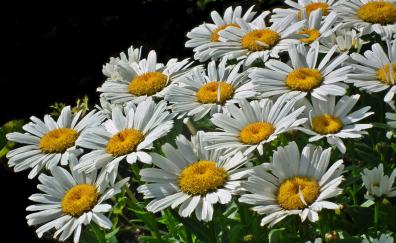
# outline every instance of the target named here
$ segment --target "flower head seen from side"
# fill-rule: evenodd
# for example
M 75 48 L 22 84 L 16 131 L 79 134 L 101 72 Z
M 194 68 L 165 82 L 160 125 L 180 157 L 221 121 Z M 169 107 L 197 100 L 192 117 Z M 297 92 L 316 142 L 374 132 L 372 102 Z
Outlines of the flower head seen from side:
M 166 65 L 157 62 L 157 56 L 155 51 L 151 51 L 148 55 L 147 59 L 143 59 L 137 62 L 123 61 L 122 60 L 118 63 L 117 68 L 120 77 L 116 79 L 107 79 L 102 86 L 97 89 L 101 94 L 104 97 L 111 103 L 120 103 L 122 104 L 131 101 L 137 103 L 150 97 L 156 98 L 161 98 L 165 95 L 169 85 L 190 71 L 189 67 L 191 64 L 187 58 L 181 61 L 177 61 L 177 59 L 170 59 Z
M 351 29 L 353 30 L 345 29 L 339 29 L 341 30 L 337 30 L 329 36 L 321 40 L 321 45 L 322 51 L 327 52 L 335 45 L 337 45 L 337 52 L 342 53 L 347 52 L 347 53 L 353 50 L 360 50 L 363 44 L 367 43 L 367 42 L 361 39 L 361 34 L 356 31 L 357 30 Z
M 303 111 L 305 107 L 303 106 L 297 109 L 293 109 L 297 99 L 284 95 L 274 102 L 268 99 L 264 99 L 260 101 L 253 101 L 249 102 L 244 99 L 239 100 L 239 108 L 234 104 L 230 104 L 226 107 L 228 114 L 217 113 L 213 115 L 212 122 L 220 131 L 206 133 L 206 139 L 211 142 L 207 149 L 225 149 L 231 154 L 240 151 L 244 154 L 247 155 L 257 149 L 261 155 L 263 152 L 263 144 L 268 143 L 276 139 L 278 135 L 287 131 L 292 130 L 306 121 L 306 118 L 298 118 Z
M 38 175 L 43 168 L 50 169 L 61 163 L 61 165 L 67 165 L 68 161 L 70 157 L 78 157 L 83 153 L 83 149 L 76 147 L 76 141 L 82 133 L 89 128 L 97 126 L 103 121 L 104 117 L 101 112 L 92 111 L 82 118 L 82 111 L 75 114 L 72 113 L 70 106 L 66 106 L 62 110 L 56 122 L 50 115 L 45 115 L 43 120 L 33 116 L 29 119 L 32 121 L 22 127 L 25 133 L 14 132 L 7 134 L 7 140 L 24 145 L 11 151 L 7 155 L 9 167 L 14 167 L 15 172 L 22 171 L 31 168 L 28 178 L 33 178 Z
M 287 51 L 289 44 L 300 42 L 295 38 L 295 33 L 299 31 L 305 24 L 305 20 L 296 23 L 292 23 L 293 19 L 292 17 L 286 17 L 280 21 L 272 24 L 271 26 L 266 26 L 264 18 L 260 18 L 254 23 L 248 23 L 242 19 L 237 19 L 237 22 L 240 27 L 235 27 L 231 26 L 219 32 L 220 38 L 220 42 L 217 42 L 212 45 L 210 55 L 215 60 L 222 57 L 230 59 L 244 60 L 244 65 L 247 66 L 251 65 L 256 60 L 267 61 L 270 57 L 274 58 L 278 58 L 280 52 Z M 266 12 L 265 17 L 270 13 Z
M 111 119 L 106 120 L 102 126 L 90 129 L 81 135 L 77 142 L 79 146 L 92 150 L 91 152 L 82 156 L 80 162 L 75 168 L 80 172 L 84 171 L 88 173 L 97 169 L 104 167 L 110 178 L 111 182 L 115 180 L 120 162 L 126 159 L 127 163 L 134 164 L 137 160 L 146 163 L 151 163 L 151 156 L 146 151 L 152 149 L 153 142 L 159 138 L 166 135 L 173 126 L 172 116 L 167 109 L 166 101 L 161 101 L 157 104 L 150 99 L 137 103 L 137 107 L 133 102 L 128 102 L 124 109 L 117 107 L 113 108 Z
M 388 49 L 386 53 L 379 43 L 373 44 L 371 50 L 367 50 L 363 55 L 356 53 L 352 53 L 351 58 L 358 64 L 350 64 L 354 67 L 352 73 L 348 75 L 346 82 L 353 83 L 356 87 L 361 89 L 370 93 L 375 93 L 387 90 L 387 92 L 384 97 L 384 102 L 391 103 L 395 93 L 396 93 L 396 40 L 387 43 Z
M 172 86 L 169 90 L 165 98 L 172 106 L 172 111 L 181 115 L 193 116 L 195 120 L 199 120 L 209 113 L 212 114 L 218 112 L 222 112 L 227 104 L 232 103 L 237 103 L 237 99 L 244 98 L 251 98 L 255 97 L 255 93 L 253 90 L 252 84 L 247 77 L 247 73 L 240 71 L 242 63 L 235 65 L 226 65 L 226 61 L 224 58 L 217 66 L 215 61 L 213 61 L 208 64 L 206 72 L 196 69 L 191 73 L 191 75 L 180 81 L 178 86 Z
M 386 234 L 382 233 L 379 237 L 380 238 L 367 237 L 366 235 L 362 236 L 365 238 L 362 241 L 362 243 L 394 243 L 394 236 L 393 238 L 392 233 L 390 234 Z
M 266 64 L 266 68 L 252 68 L 248 70 L 251 79 L 257 92 L 261 94 L 261 98 L 271 97 L 286 93 L 297 93 L 305 95 L 309 93 L 314 97 L 322 100 L 326 100 L 328 95 L 334 95 L 339 96 L 345 94 L 347 85 L 341 82 L 346 80 L 346 75 L 351 71 L 351 66 L 338 67 L 349 58 L 346 52 L 334 58 L 333 57 L 337 47 L 333 46 L 320 62 L 318 61 L 319 51 L 319 42 L 314 42 L 308 50 L 300 45 L 294 45 L 289 48 L 289 55 L 291 60 L 291 64 L 286 64 L 278 60 L 269 60 Z
M 269 224 L 270 228 L 271 227 L 285 218 L 290 215 L 299 215 L 302 222 L 307 219 L 313 223 L 319 219 L 318 213 L 324 208 L 329 209 L 336 209 L 340 206 L 327 200 L 342 193 L 342 189 L 338 187 L 343 179 L 342 173 L 344 166 L 342 160 L 336 161 L 329 167 L 331 148 L 325 149 L 308 144 L 300 154 L 299 150 L 295 142 L 290 142 L 287 146 L 278 148 L 273 155 L 272 163 L 260 165 L 254 168 L 254 172 L 249 176 L 247 181 L 241 183 L 241 187 L 246 193 L 241 196 L 239 201 L 245 203 L 255 205 L 252 209 L 258 213 L 267 215 L 261 221 L 262 226 Z
M 180 135 L 176 138 L 177 149 L 173 147 L 169 144 L 165 144 L 162 148 L 165 157 L 152 152 L 153 163 L 157 168 L 145 168 L 140 171 L 141 181 L 148 183 L 138 187 L 138 192 L 144 194 L 144 199 L 154 199 L 145 207 L 152 212 L 158 212 L 169 207 L 173 209 L 179 206 L 178 212 L 181 217 L 189 217 L 194 211 L 198 220 L 211 221 L 213 214 L 213 205 L 218 203 L 222 204 L 226 204 L 230 202 L 234 193 L 235 188 L 239 186 L 241 180 L 247 173 L 246 169 L 240 168 L 247 162 L 247 158 L 240 153 L 225 159 L 221 151 L 208 150 L 205 148 L 207 144 L 203 139 L 204 134 L 200 130 L 190 143 L 184 136 Z
M 361 174 L 363 183 L 367 190 L 365 197 L 366 199 L 375 200 L 375 198 L 392 197 L 396 197 L 396 187 L 393 187 L 394 182 L 396 177 L 396 170 L 395 168 L 390 176 L 384 174 L 384 168 L 382 163 L 377 167 L 376 167 L 371 170 L 365 168 Z
M 395 32 L 396 34 L 396 4 L 394 0 L 359 0 L 351 1 L 343 0 L 334 8 L 339 15 L 341 20 L 345 26 L 352 26 L 360 30 L 364 34 L 369 34 L 373 32 L 379 34 L 382 38 L 386 39 L 390 39 Z
M 309 140 L 311 142 L 326 138 L 329 144 L 336 145 L 340 152 L 345 153 L 346 149 L 342 139 L 351 138 L 359 138 L 368 133 L 364 130 L 371 128 L 373 124 L 357 124 L 357 122 L 375 113 L 369 111 L 371 107 L 367 106 L 353 112 L 352 110 L 361 96 L 357 94 L 352 96 L 344 96 L 336 103 L 336 96 L 329 96 L 326 102 L 312 97 L 312 104 L 307 101 L 304 103 L 306 107 L 305 111 L 304 111 L 309 120 L 299 129 L 305 133 L 311 136 Z
M 135 62 L 139 62 L 141 59 L 141 53 L 142 47 L 136 48 L 135 49 L 132 45 L 129 49 L 128 47 L 127 53 L 122 52 L 120 53 L 120 57 L 111 57 L 108 63 L 104 64 L 102 70 L 103 74 L 110 80 L 116 80 L 121 79 L 122 76 L 119 72 L 119 67 L 120 63 L 127 64 L 131 64 Z
M 128 178 L 123 179 L 112 186 L 106 181 L 104 176 L 98 175 L 96 171 L 86 174 L 81 174 L 73 169 L 73 164 L 77 163 L 76 159 L 72 158 L 70 162 L 70 171 L 58 166 L 52 168 L 51 172 L 52 176 L 41 174 L 38 178 L 40 182 L 38 186 L 42 193 L 32 195 L 29 199 L 36 203 L 30 206 L 25 210 L 34 212 L 26 216 L 29 225 L 41 225 L 36 231 L 37 235 L 41 238 L 43 234 L 52 229 L 55 229 L 54 238 L 58 238 L 61 241 L 65 241 L 74 233 L 73 240 L 75 243 L 79 242 L 81 232 L 83 225 L 87 225 L 94 222 L 99 226 L 106 229 L 110 229 L 113 223 L 103 214 L 110 211 L 112 206 L 104 202 L 120 192 L 122 187 L 127 184 Z

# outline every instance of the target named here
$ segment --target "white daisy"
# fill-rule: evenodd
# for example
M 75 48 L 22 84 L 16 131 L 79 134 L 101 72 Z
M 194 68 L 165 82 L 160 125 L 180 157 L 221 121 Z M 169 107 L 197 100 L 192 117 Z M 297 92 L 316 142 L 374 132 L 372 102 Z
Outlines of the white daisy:
M 258 213 L 267 215 L 261 221 L 262 226 L 269 224 L 270 228 L 271 227 L 282 220 L 289 215 L 299 215 L 302 222 L 307 218 L 312 222 L 318 221 L 319 217 L 318 212 L 324 208 L 329 209 L 337 209 L 339 205 L 326 200 L 342 193 L 342 189 L 338 188 L 343 179 L 341 175 L 344 167 L 342 160 L 338 160 L 328 168 L 331 154 L 331 148 L 323 150 L 319 147 L 308 145 L 302 151 L 301 156 L 298 148 L 295 142 L 291 142 L 286 147 L 280 147 L 274 152 L 271 164 L 263 164 L 255 168 L 253 173 L 248 177 L 248 181 L 241 183 L 241 188 L 249 193 L 240 197 L 239 201 L 244 203 L 256 205 L 251 209 Z
M 263 144 L 273 141 L 280 134 L 293 129 L 305 122 L 306 118 L 297 119 L 303 111 L 305 107 L 303 106 L 295 110 L 293 108 L 296 102 L 295 98 L 290 99 L 286 94 L 277 99 L 275 103 L 267 98 L 260 101 L 251 101 L 250 103 L 244 99 L 239 100 L 239 108 L 234 104 L 228 104 L 226 108 L 229 114 L 224 114 L 220 113 L 214 114 L 211 122 L 222 131 L 216 132 L 207 132 L 206 139 L 212 143 L 207 149 L 225 149 L 232 154 L 238 151 L 242 151 L 246 156 L 257 149 L 261 155 L 263 152 Z
M 151 149 L 154 141 L 168 133 L 173 126 L 172 116 L 167 109 L 165 101 L 161 101 L 157 104 L 150 99 L 148 99 L 137 104 L 137 106 L 129 101 L 123 110 L 119 107 L 113 107 L 111 119 L 107 120 L 102 126 L 89 129 L 80 136 L 76 143 L 81 147 L 91 149 L 91 152 L 82 156 L 80 162 L 75 168 L 80 172 L 84 171 L 88 173 L 100 168 L 104 167 L 109 176 L 111 182 L 114 181 L 117 174 L 119 162 L 125 160 L 132 165 L 138 160 L 144 163 L 151 163 L 151 157 L 146 151 Z
M 353 29 L 352 30 L 346 29 L 342 29 L 336 31 L 331 35 L 326 38 L 321 39 L 321 44 L 322 52 L 327 52 L 335 45 L 337 45 L 337 52 L 343 53 L 344 52 L 348 52 L 352 50 L 356 50 L 359 51 L 363 44 L 367 43 L 368 42 L 362 40 L 361 37 L 360 33 Z
M 92 111 L 82 118 L 81 117 L 82 110 L 76 114 L 72 114 L 70 106 L 66 106 L 62 110 L 56 122 L 50 115 L 45 115 L 43 121 L 36 117 L 32 116 L 31 121 L 22 127 L 27 133 L 14 132 L 7 134 L 7 140 L 25 145 L 10 151 L 7 155 L 9 167 L 14 167 L 14 171 L 17 172 L 31 168 L 31 171 L 28 176 L 32 180 L 43 168 L 50 169 L 56 166 L 60 161 L 61 165 L 67 165 L 69 157 L 77 157 L 83 153 L 82 149 L 77 147 L 75 143 L 81 133 L 91 127 L 97 126 L 103 121 L 104 117 L 101 112 Z
M 342 0 L 335 7 L 336 12 L 338 13 L 341 20 L 347 28 L 348 27 L 352 26 L 358 29 L 364 34 L 368 34 L 375 32 L 379 34 L 382 38 L 389 39 L 396 33 L 396 4 L 395 0 Z
M 292 16 L 295 22 L 296 21 L 303 19 L 303 13 L 304 11 L 308 17 L 311 13 L 316 10 L 321 10 L 323 16 L 326 16 L 333 11 L 333 6 L 338 1 L 332 0 L 298 0 L 297 2 L 289 0 L 285 0 L 284 3 L 288 5 L 289 8 L 277 8 L 273 9 L 273 13 L 271 16 L 270 22 L 277 22 L 286 17 Z
M 124 103 L 131 101 L 137 103 L 150 97 L 156 97 L 163 98 L 170 84 L 174 82 L 188 72 L 188 66 L 192 64 L 187 58 L 179 62 L 175 59 L 170 59 L 166 65 L 157 62 L 157 56 L 155 51 L 151 51 L 148 55 L 147 59 L 143 59 L 138 62 L 119 61 L 117 70 L 121 78 L 115 79 L 109 79 L 104 82 L 102 86 L 97 89 L 101 94 L 105 98 L 112 103 Z
M 104 75 L 108 77 L 108 79 L 113 80 L 117 80 L 122 78 L 122 77 L 119 72 L 119 67 L 120 63 L 128 64 L 130 65 L 135 62 L 139 62 L 141 58 L 141 51 L 142 47 L 138 48 L 134 48 L 132 45 L 127 51 L 127 54 L 123 53 L 125 52 L 120 53 L 120 57 L 116 57 L 116 58 L 111 57 L 109 62 L 104 65 L 103 66 L 102 71 Z
M 389 139 L 393 136 L 393 132 L 396 128 L 396 113 L 394 112 L 386 112 L 385 115 L 387 125 L 392 129 L 386 133 L 387 138 L 389 138 Z
M 172 86 L 168 91 L 165 100 L 172 104 L 172 111 L 180 114 L 180 118 L 185 115 L 190 116 L 194 116 L 194 120 L 202 119 L 208 113 L 212 114 L 216 112 L 222 112 L 227 104 L 232 103 L 237 103 L 237 99 L 242 98 L 251 98 L 255 96 L 252 85 L 252 84 L 247 77 L 247 72 L 240 72 L 242 63 L 226 66 L 226 61 L 224 58 L 217 67 L 215 61 L 210 62 L 207 67 L 207 71 L 205 72 L 199 69 L 195 69 L 192 74 L 179 82 L 180 86 Z
M 335 100 L 336 100 L 335 96 L 328 96 L 327 101 L 323 101 L 312 97 L 312 105 L 307 101 L 303 103 L 306 107 L 305 111 L 305 117 L 309 117 L 309 119 L 300 130 L 309 135 L 310 135 L 309 142 L 313 142 L 321 139 L 326 138 L 328 143 L 332 145 L 336 145 L 340 152 L 345 153 L 346 149 L 342 139 L 351 138 L 361 138 L 363 134 L 368 134 L 364 130 L 372 127 L 372 124 L 355 124 L 359 121 L 375 113 L 373 112 L 368 112 L 371 107 L 367 106 L 353 112 L 351 112 L 361 96 L 357 94 L 352 96 L 343 96 L 336 104 Z
M 380 238 L 366 237 L 364 234 L 364 240 L 363 238 L 362 243 L 394 243 L 394 238 L 390 235 L 392 234 L 382 234 L 381 233 Z
M 371 170 L 367 169 L 367 168 L 363 170 L 363 173 L 361 173 L 363 183 L 367 190 L 365 197 L 366 199 L 375 200 L 375 198 L 390 197 L 396 197 L 396 187 L 393 187 L 394 182 L 396 177 L 396 170 L 395 168 L 389 178 L 388 175 L 384 175 L 384 170 L 382 162 L 378 167 L 376 167 Z
M 26 216 L 29 225 L 42 225 L 35 231 L 40 239 L 45 232 L 55 228 L 54 238 L 58 238 L 61 241 L 65 241 L 74 233 L 73 242 L 79 242 L 82 226 L 90 224 L 92 220 L 99 226 L 106 229 L 110 229 L 113 223 L 103 214 L 112 210 L 112 206 L 104 202 L 120 192 L 122 187 L 127 184 L 128 178 L 118 181 L 114 186 L 110 187 L 104 176 L 97 176 L 97 171 L 87 174 L 80 174 L 73 170 L 73 164 L 77 163 L 76 159 L 72 158 L 70 162 L 70 172 L 63 168 L 55 166 L 51 171 L 52 176 L 41 174 L 38 178 L 41 183 L 37 186 L 43 193 L 30 195 L 29 199 L 36 203 L 26 208 L 27 211 L 36 211 Z
M 350 72 L 351 66 L 338 67 L 349 58 L 346 52 L 332 59 L 332 58 L 338 46 L 333 46 L 320 62 L 318 62 L 319 50 L 319 42 L 314 42 L 309 49 L 304 48 L 300 44 L 299 46 L 293 45 L 289 47 L 289 55 L 291 60 L 291 64 L 286 64 L 278 60 L 270 60 L 265 64 L 266 68 L 253 68 L 249 69 L 249 76 L 252 80 L 256 91 L 261 94 L 262 98 L 277 96 L 286 93 L 295 93 L 305 95 L 309 92 L 312 96 L 322 100 L 326 100 L 328 95 L 334 95 L 339 96 L 345 94 L 347 85 L 341 83 L 346 79 L 346 75 Z
M 230 202 L 235 188 L 239 186 L 241 180 L 247 173 L 247 169 L 240 169 L 248 160 L 240 152 L 232 157 L 224 159 L 222 150 L 212 151 L 205 149 L 207 144 L 202 139 L 204 135 L 201 130 L 195 137 L 192 137 L 192 142 L 188 141 L 184 136 L 180 135 L 176 138 L 177 149 L 173 147 L 169 144 L 165 144 L 162 148 L 165 157 L 152 152 L 153 164 L 160 168 L 145 168 L 140 171 L 141 181 L 149 182 L 137 188 L 138 192 L 143 193 L 145 199 L 154 199 L 145 207 L 152 212 L 158 212 L 169 207 L 173 209 L 180 206 L 178 211 L 180 216 L 185 217 L 189 217 L 194 211 L 198 220 L 211 221 L 213 214 L 213 205 L 217 203 L 226 204 Z
M 384 51 L 380 44 L 376 43 L 372 45 L 372 50 L 368 50 L 362 55 L 357 53 L 353 53 L 350 55 L 353 60 L 359 64 L 351 64 L 353 67 L 352 74 L 347 75 L 348 79 L 345 81 L 352 83 L 357 87 L 370 93 L 375 93 L 388 90 L 384 98 L 384 102 L 390 103 L 392 100 L 396 91 L 395 80 L 396 82 L 396 40 L 387 43 L 388 49 L 388 54 Z
M 256 23 L 248 23 L 242 19 L 238 19 L 236 20 L 240 28 L 231 26 L 219 32 L 220 38 L 220 42 L 213 43 L 211 46 L 211 51 L 209 55 L 214 59 L 222 57 L 229 59 L 245 60 L 244 66 L 248 66 L 256 60 L 261 59 L 264 63 L 269 57 L 278 58 L 280 52 L 286 51 L 291 43 L 299 43 L 294 34 L 299 31 L 305 24 L 305 20 L 293 24 L 293 17 L 287 17 L 275 23 L 268 27 L 266 26 L 264 18 L 257 19 Z M 270 13 L 266 11 L 264 17 Z
M 187 36 L 189 39 L 185 44 L 186 47 L 193 48 L 195 53 L 194 58 L 198 60 L 206 61 L 209 57 L 209 48 L 212 43 L 220 41 L 218 32 L 230 26 L 239 27 L 236 21 L 237 18 L 241 18 L 249 23 L 254 21 L 253 19 L 256 14 L 253 10 L 254 6 L 250 7 L 242 17 L 242 7 L 238 6 L 234 9 L 230 6 L 225 10 L 223 18 L 217 11 L 211 11 L 211 16 L 213 23 L 204 23 L 188 32 Z M 263 13 L 255 19 L 264 18 Z

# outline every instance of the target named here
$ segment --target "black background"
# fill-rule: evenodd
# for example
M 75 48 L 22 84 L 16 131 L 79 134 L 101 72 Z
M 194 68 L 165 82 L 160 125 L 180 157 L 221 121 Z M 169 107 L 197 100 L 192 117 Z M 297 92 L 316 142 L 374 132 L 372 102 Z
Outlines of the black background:
M 64 6 L 47 4 L 40 5 L 36 2 L 31 6 L 19 2 L 2 9 L 0 15 L 0 68 L 0 125 L 11 119 L 28 119 L 32 114 L 40 118 L 50 111 L 49 106 L 55 102 L 64 102 L 73 105 L 76 98 L 88 95 L 92 106 L 98 99 L 96 89 L 103 82 L 102 65 L 107 62 L 110 56 L 117 56 L 122 51 L 126 51 L 130 45 L 144 46 L 144 57 L 151 48 L 156 50 L 160 61 L 165 62 L 172 57 L 184 58 L 192 56 L 192 51 L 184 48 L 185 34 L 195 26 L 208 20 L 210 11 L 215 9 L 221 12 L 228 6 L 240 4 L 247 7 L 255 3 L 255 1 L 219 1 L 210 3 L 203 9 L 198 7 L 195 0 L 141 1 L 131 0 L 127 2 L 119 2 L 109 1 L 105 3 L 94 2 L 91 6 L 81 6 L 77 4 Z M 38 241 L 33 227 L 28 227 L 25 219 L 26 213 L 25 209 L 30 203 L 27 198 L 33 193 L 39 192 L 36 188 L 37 180 L 27 180 L 28 172 L 14 173 L 9 170 L 0 169 L 0 214 L 2 238 L 10 238 L 14 242 L 31 242 Z

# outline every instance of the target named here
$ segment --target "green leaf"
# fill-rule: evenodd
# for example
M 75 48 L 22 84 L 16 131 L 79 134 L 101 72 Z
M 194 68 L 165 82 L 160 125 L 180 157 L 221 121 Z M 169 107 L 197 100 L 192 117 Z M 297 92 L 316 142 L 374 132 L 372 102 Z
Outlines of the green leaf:
M 278 229 L 273 229 L 269 232 L 268 237 L 269 243 L 280 243 L 284 242 L 286 238 L 285 239 L 286 228 L 282 228 Z
M 135 203 L 128 201 L 128 209 L 133 212 L 134 212 L 136 216 L 144 222 L 145 226 L 147 226 L 151 232 L 157 236 L 155 237 L 160 237 L 159 228 L 158 230 L 157 220 L 155 216 L 151 213 L 144 210 L 144 207 L 136 203 Z
M 177 213 L 173 213 L 174 217 L 178 219 L 187 229 L 197 236 L 197 238 L 198 238 L 204 242 L 210 242 L 209 231 L 207 227 L 202 223 L 198 221 L 195 217 L 184 218 L 179 216 Z

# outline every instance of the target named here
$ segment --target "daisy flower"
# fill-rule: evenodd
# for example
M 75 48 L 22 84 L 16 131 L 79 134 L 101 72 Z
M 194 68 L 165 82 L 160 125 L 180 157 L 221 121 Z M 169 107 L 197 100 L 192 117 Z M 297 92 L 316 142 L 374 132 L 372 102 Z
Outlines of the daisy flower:
M 262 98 L 277 96 L 286 93 L 295 93 L 303 95 L 310 93 L 312 96 L 322 100 L 326 100 L 328 95 L 334 95 L 339 96 L 345 94 L 347 85 L 342 83 L 345 79 L 351 68 L 350 66 L 338 67 L 350 57 L 345 53 L 340 55 L 335 58 L 332 58 L 337 48 L 336 46 L 333 46 L 320 62 L 318 61 L 319 49 L 319 42 L 314 42 L 308 50 L 305 48 L 296 45 L 290 46 L 288 52 L 291 60 L 291 64 L 286 64 L 278 60 L 269 60 L 266 64 L 266 68 L 253 68 L 249 69 L 249 76 L 252 80 L 256 92 L 260 93 Z
M 88 173 L 103 167 L 109 175 L 110 181 L 114 181 L 117 174 L 119 162 L 125 160 L 132 165 L 138 160 L 144 163 L 151 163 L 151 157 L 146 151 L 151 149 L 154 141 L 168 133 L 173 126 L 173 122 L 171 114 L 167 110 L 166 101 L 161 101 L 157 104 L 150 99 L 148 99 L 137 104 L 130 102 L 123 109 L 117 106 L 113 107 L 111 118 L 104 122 L 102 126 L 92 128 L 81 134 L 77 142 L 79 146 L 92 150 L 91 152 L 82 156 L 79 163 L 75 168 L 80 172 L 84 171 Z
M 152 152 L 153 163 L 157 168 L 145 168 L 140 171 L 141 181 L 149 182 L 137 188 L 138 192 L 143 193 L 145 199 L 154 199 L 146 206 L 147 210 L 155 213 L 169 207 L 173 209 L 180 206 L 178 212 L 181 217 L 189 217 L 194 211 L 198 220 L 211 221 L 213 214 L 213 205 L 218 203 L 223 204 L 229 203 L 234 193 L 235 188 L 239 186 L 242 178 L 247 174 L 247 170 L 240 168 L 247 162 L 247 158 L 240 153 L 226 159 L 222 156 L 224 151 L 210 151 L 205 148 L 207 144 L 203 139 L 204 133 L 200 130 L 190 143 L 184 136 L 180 135 L 176 138 L 177 149 L 173 147 L 169 144 L 165 144 L 162 148 L 165 157 Z
M 311 136 L 308 142 L 313 142 L 321 139 L 326 138 L 328 143 L 332 145 L 336 145 L 340 152 L 345 153 L 346 149 L 342 139 L 349 138 L 361 138 L 363 134 L 368 134 L 364 130 L 372 127 L 372 124 L 357 124 L 355 123 L 375 113 L 373 112 L 368 112 L 371 107 L 367 106 L 353 112 L 350 112 L 356 104 L 360 97 L 358 94 L 351 96 L 343 96 L 336 104 L 335 100 L 335 96 L 328 96 L 327 102 L 312 97 L 312 106 L 307 100 L 304 104 L 306 107 L 305 112 L 306 117 L 309 117 L 309 121 L 306 122 L 300 130 Z
M 227 104 L 232 103 L 237 103 L 237 99 L 242 98 L 251 98 L 255 96 L 252 85 L 252 84 L 247 77 L 247 72 L 240 72 L 242 63 L 227 66 L 224 58 L 217 67 L 215 61 L 210 62 L 207 67 L 207 71 L 205 72 L 199 69 L 195 69 L 191 75 L 180 81 L 178 86 L 171 86 L 165 98 L 168 102 L 172 104 L 172 111 L 180 114 L 180 118 L 185 115 L 190 116 L 194 116 L 194 120 L 202 119 L 208 113 L 212 114 L 216 112 L 222 112 Z
M 363 183 L 367 190 L 367 193 L 365 194 L 365 198 L 373 201 L 377 198 L 388 197 L 396 197 L 396 187 L 393 187 L 394 182 L 396 177 L 396 170 L 395 168 L 389 178 L 388 175 L 384 175 L 384 170 L 382 162 L 378 167 L 373 168 L 372 170 L 365 168 L 361 174 Z
M 386 112 L 385 115 L 387 125 L 392 129 L 386 133 L 386 137 L 389 139 L 393 136 L 393 132 L 396 128 L 396 113 L 394 112 Z
M 273 13 L 271 17 L 270 22 L 277 22 L 286 17 L 291 16 L 294 18 L 294 21 L 302 20 L 304 16 L 303 11 L 308 17 L 316 10 L 321 10 L 322 16 L 326 16 L 333 11 L 334 4 L 338 1 L 332 0 L 298 0 L 297 2 L 290 0 L 285 0 L 284 3 L 288 5 L 289 8 L 277 8 L 273 9 Z
M 252 6 L 242 15 L 242 6 L 238 6 L 234 9 L 231 7 L 229 7 L 225 10 L 223 18 L 217 11 L 211 11 L 211 16 L 213 23 L 204 23 L 188 32 L 186 36 L 190 39 L 184 45 L 189 48 L 194 48 L 195 53 L 194 58 L 197 60 L 205 61 L 210 58 L 209 53 L 210 52 L 209 48 L 211 44 L 219 41 L 219 31 L 220 31 L 230 26 L 233 26 L 239 28 L 239 26 L 236 21 L 237 18 L 241 18 L 249 23 L 254 22 L 253 19 L 256 14 L 253 10 L 254 6 Z M 255 19 L 264 18 L 263 13 Z
M 75 243 L 79 242 L 79 240 L 83 225 L 88 225 L 92 221 L 102 228 L 110 229 L 113 223 L 103 214 L 112 210 L 112 206 L 104 202 L 120 192 L 122 187 L 127 184 L 128 178 L 123 179 L 111 187 L 107 181 L 95 171 L 88 174 L 81 174 L 73 170 L 73 164 L 77 163 L 77 158 L 72 158 L 70 162 L 70 172 L 63 168 L 55 166 L 51 171 L 52 176 L 41 174 L 38 178 L 41 184 L 37 187 L 44 193 L 34 194 L 28 198 L 36 203 L 26 208 L 27 211 L 35 211 L 26 217 L 29 225 L 42 225 L 35 231 L 40 239 L 44 233 L 55 228 L 54 238 L 58 238 L 61 241 L 65 241 L 74 233 L 73 240 Z
M 102 86 L 97 89 L 101 94 L 105 98 L 112 103 L 124 103 L 130 101 L 137 103 L 150 97 L 156 97 L 163 98 L 170 84 L 174 82 L 188 72 L 188 66 L 192 64 L 186 59 L 179 62 L 175 59 L 170 59 L 166 65 L 157 62 L 157 56 L 155 51 L 151 51 L 148 55 L 147 59 L 143 59 L 138 62 L 132 62 L 120 61 L 118 65 L 118 72 L 121 78 L 115 79 L 109 79 L 104 82 Z
M 396 7 L 395 0 L 357 0 L 349 1 L 343 0 L 338 3 L 335 9 L 344 25 L 348 27 L 352 26 L 360 30 L 364 34 L 368 34 L 375 32 L 381 36 L 382 38 L 389 39 L 396 33 Z
M 346 82 L 353 83 L 357 87 L 370 93 L 375 93 L 387 90 L 386 94 L 384 97 L 384 102 L 391 103 L 396 91 L 395 81 L 396 79 L 396 40 L 387 43 L 388 49 L 388 54 L 384 51 L 380 44 L 376 43 L 372 45 L 372 50 L 368 50 L 362 55 L 357 53 L 353 53 L 350 55 L 353 60 L 359 64 L 351 64 L 353 67 L 352 74 L 349 74 Z
M 263 152 L 263 144 L 273 141 L 280 134 L 293 129 L 305 122 L 306 118 L 297 119 L 306 107 L 303 106 L 295 110 L 293 109 L 297 99 L 283 95 L 277 99 L 275 103 L 267 98 L 260 101 L 251 101 L 250 103 L 244 99 L 239 100 L 239 108 L 234 104 L 227 105 L 226 108 L 229 114 L 224 114 L 220 113 L 214 114 L 211 120 L 213 124 L 221 130 L 217 132 L 210 132 L 206 133 L 206 139 L 212 143 L 207 149 L 225 149 L 232 154 L 238 151 L 242 151 L 246 156 L 257 149 L 261 155 Z
M 75 114 L 72 113 L 70 106 L 65 106 L 62 111 L 56 122 L 50 115 L 45 115 L 43 121 L 33 115 L 30 122 L 22 127 L 26 133 L 15 132 L 7 134 L 6 139 L 24 145 L 11 151 L 7 155 L 9 167 L 14 167 L 14 172 L 19 172 L 30 168 L 31 170 L 28 176 L 32 180 L 43 168 L 50 169 L 56 166 L 59 162 L 63 165 L 67 165 L 70 157 L 77 157 L 83 153 L 83 149 L 76 147 L 76 141 L 82 133 L 89 128 L 97 126 L 102 122 L 104 117 L 100 112 L 92 111 L 86 115 L 80 120 L 82 111 Z
M 363 238 L 362 243 L 394 243 L 394 238 L 390 235 L 392 234 L 381 234 L 379 238 L 367 237 L 364 234 L 364 240 Z
M 229 27 L 219 32 L 220 42 L 212 43 L 210 55 L 215 60 L 221 57 L 229 59 L 245 60 L 244 66 L 252 64 L 255 60 L 260 58 L 264 63 L 269 57 L 278 58 L 280 52 L 286 51 L 291 43 L 300 43 L 295 37 L 295 33 L 299 31 L 305 24 L 305 20 L 293 24 L 293 17 L 287 17 L 267 27 L 264 18 L 270 13 L 265 11 L 265 15 L 254 23 L 248 23 L 242 19 L 237 19 L 237 22 L 240 27 L 229 26 Z
M 316 147 L 309 144 L 302 151 L 301 156 L 298 148 L 295 142 L 291 142 L 286 147 L 280 147 L 274 152 L 271 165 L 265 164 L 255 167 L 254 172 L 249 176 L 247 181 L 241 183 L 241 188 L 248 193 L 243 195 L 239 199 L 240 202 L 256 205 L 251 209 L 258 213 L 267 215 L 261 221 L 261 226 L 268 225 L 271 227 L 285 218 L 290 215 L 299 215 L 302 222 L 308 218 L 312 223 L 320 219 L 318 214 L 323 208 L 330 209 L 338 209 L 338 205 L 327 200 L 342 193 L 342 189 L 338 188 L 343 179 L 341 175 L 344 167 L 342 160 L 338 160 L 328 168 L 331 154 L 331 148 L 323 150 L 321 147 Z
M 141 58 L 141 51 L 142 47 L 138 48 L 134 48 L 132 45 L 129 49 L 128 47 L 127 53 L 122 52 L 119 57 L 113 58 L 115 57 L 111 57 L 109 62 L 104 65 L 103 66 L 102 70 L 103 74 L 111 80 L 117 80 L 122 78 L 122 77 L 119 72 L 119 67 L 120 63 L 124 64 L 130 64 L 130 65 L 135 62 L 139 62 Z
M 361 35 L 357 33 L 357 31 L 353 29 L 352 30 L 342 29 L 336 31 L 329 36 L 321 40 L 321 44 L 322 52 L 327 52 L 335 45 L 337 45 L 337 49 L 336 51 L 340 53 L 352 51 L 350 50 L 360 50 L 363 44 L 368 43 L 361 39 Z

